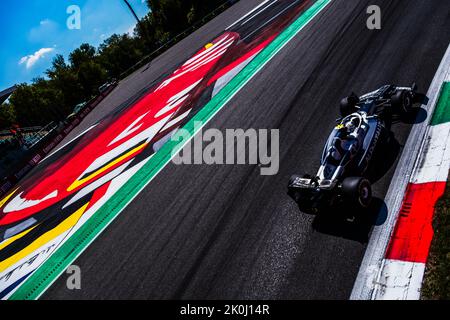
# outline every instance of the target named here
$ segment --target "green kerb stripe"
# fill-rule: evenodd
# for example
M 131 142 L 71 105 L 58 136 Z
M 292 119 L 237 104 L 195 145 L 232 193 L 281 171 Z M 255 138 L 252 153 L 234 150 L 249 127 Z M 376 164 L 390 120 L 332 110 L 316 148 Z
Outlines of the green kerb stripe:
M 169 141 L 106 203 L 69 239 L 24 282 L 9 299 L 14 300 L 37 299 L 95 239 L 121 212 L 134 198 L 163 168 L 172 159 L 172 149 L 175 155 L 182 147 L 175 142 Z M 193 136 L 196 132 L 194 128 L 194 122 L 200 121 L 205 124 L 257 73 L 261 70 L 268 61 L 274 56 L 305 26 L 327 5 L 332 1 L 330 0 L 318 0 L 309 8 L 294 22 L 286 29 L 256 57 L 187 123 L 184 128 L 188 130 Z
M 432 125 L 436 125 L 448 122 L 450 122 L 450 82 L 444 82 L 442 86 L 439 98 L 430 124 Z

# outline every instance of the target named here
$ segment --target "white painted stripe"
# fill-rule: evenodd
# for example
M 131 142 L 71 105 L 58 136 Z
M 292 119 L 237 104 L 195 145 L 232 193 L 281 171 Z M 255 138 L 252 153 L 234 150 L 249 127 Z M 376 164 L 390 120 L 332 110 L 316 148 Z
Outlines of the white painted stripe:
M 450 166 L 450 123 L 444 123 L 434 126 L 430 126 L 423 150 L 421 154 L 411 182 L 416 183 L 423 183 L 441 181 L 447 181 L 448 173 Z
M 217 52 L 216 52 L 212 55 L 208 56 L 207 58 L 202 60 L 195 64 L 193 64 L 189 67 L 189 71 L 193 71 L 205 65 L 223 55 L 228 49 L 228 47 L 226 47 L 221 50 Z
M 188 65 L 183 66 L 182 70 L 188 69 L 191 70 L 195 70 L 198 65 L 203 65 L 208 63 L 204 61 L 210 61 L 212 57 L 216 57 L 222 55 L 231 45 L 234 41 L 234 39 L 231 39 L 221 46 L 216 48 L 207 55 L 206 55 L 201 58 L 197 59 Z
M 204 57 L 209 55 L 218 50 L 230 44 L 235 40 L 228 35 L 221 39 L 216 43 L 212 44 L 214 45 L 212 46 L 198 54 L 188 60 L 183 64 L 181 69 L 187 67 L 191 64 L 198 61 Z
M 40 266 L 77 231 L 83 226 L 85 222 L 93 216 L 98 210 L 102 206 L 110 199 L 114 196 L 119 189 L 135 174 L 155 155 L 153 154 L 142 161 L 113 179 L 105 195 L 83 214 L 75 226 L 48 242 L 44 244 L 38 249 L 34 251 L 4 271 L 0 275 L 0 291 L 2 291 L 25 275 L 35 270 Z M 18 288 L 18 287 L 10 293 L 6 298 L 13 294 Z M 36 252 L 40 252 L 40 254 L 36 256 Z M 94 237 L 97 238 L 99 234 Z M 10 272 L 11 274 L 7 277 Z
M 188 73 L 197 69 L 222 55 L 231 45 L 234 41 L 232 41 L 229 43 L 222 49 L 217 54 L 215 51 L 214 55 L 208 55 L 205 60 L 204 58 L 199 62 L 194 64 L 190 64 L 187 68 L 183 67 L 179 69 L 169 78 L 162 82 L 160 86 L 155 90 L 155 92 L 163 88 L 169 84 L 173 81 L 179 78 Z
M 155 116 L 156 118 L 161 116 L 166 113 L 181 105 L 185 100 L 189 98 L 189 94 L 203 79 L 202 77 L 201 79 L 190 85 L 186 88 L 176 94 L 168 100 L 168 104 L 158 111 Z
M 88 185 L 75 194 L 76 195 L 70 199 L 61 209 L 65 209 L 85 196 L 94 191 L 101 186 L 113 179 L 119 175 L 130 165 L 133 160 L 131 160 L 110 172 L 104 176 L 95 181 L 91 184 Z
M 260 52 L 258 52 L 253 55 L 237 66 L 228 72 L 216 81 L 213 91 L 212 96 L 213 97 L 218 93 L 219 93 L 222 88 L 228 83 L 249 63 L 253 60 L 253 58 Z
M 253 19 L 258 15 L 265 11 L 266 10 L 271 6 L 277 2 L 276 0 L 269 3 L 264 7 L 263 7 L 244 21 L 240 24 L 242 25 L 246 24 L 248 22 Z
M 59 191 L 55 190 L 54 190 L 46 196 L 41 199 L 34 200 L 30 200 L 25 198 L 22 198 L 23 192 L 20 193 L 10 200 L 4 208 L 3 211 L 6 214 L 11 213 L 15 211 L 25 210 L 38 205 L 44 202 L 53 198 L 57 197 Z
M 250 11 L 242 17 L 234 22 L 234 23 L 227 27 L 225 30 L 229 30 L 230 29 L 240 22 L 245 19 L 263 6 L 268 2 L 271 1 L 275 1 L 273 0 L 266 0 L 264 1 L 256 7 Z M 274 0 L 276 1 L 278 0 Z
M 385 197 L 385 202 L 388 214 L 386 221 L 383 225 L 374 227 L 357 277 L 350 298 L 352 300 L 370 300 L 375 290 L 373 279 L 375 278 L 374 273 L 381 273 L 383 259 L 400 210 L 407 186 L 411 179 L 411 175 L 417 165 L 417 159 L 420 153 L 427 131 L 428 124 L 435 108 L 437 97 L 440 91 L 441 85 L 448 75 L 450 64 L 450 47 L 449 45 L 427 93 L 430 100 L 427 106 L 421 106 L 426 109 L 428 115 L 426 120 L 419 124 L 414 125 L 411 131 L 391 182 L 391 184 Z
M 84 131 L 68 142 L 59 148 L 54 151 L 44 158 L 41 162 L 45 161 L 47 159 L 65 147 L 70 144 L 74 141 L 82 136 L 92 129 L 98 125 L 98 123 L 96 123 Z
M 263 24 L 254 30 L 243 39 L 243 41 L 244 41 L 252 36 L 257 32 L 268 25 L 269 24 L 287 11 L 289 10 L 296 5 L 297 5 L 298 1 L 295 1 L 287 7 L 285 8 L 276 15 L 272 17 L 272 18 L 268 20 Z
M 173 119 L 166 124 L 161 130 L 162 131 L 163 131 L 170 128 L 174 125 L 180 122 L 187 117 L 191 110 L 189 110 L 187 111 L 181 115 Z
M 125 152 L 130 150 L 131 146 L 135 147 L 139 144 L 145 141 L 150 142 L 153 138 L 168 121 L 169 121 L 172 114 L 166 115 L 166 117 L 144 130 L 110 151 L 95 159 L 92 163 L 78 178 L 78 180 L 84 176 L 97 170 L 105 165 L 113 159 L 118 157 Z
M 140 129 L 143 123 L 138 123 L 151 111 L 149 111 L 140 116 L 121 133 L 112 141 L 108 144 L 108 147 L 123 139 L 133 133 Z
M 378 289 L 373 299 L 376 300 L 420 300 L 420 290 L 425 270 L 425 264 L 423 263 L 407 262 L 403 261 L 386 259 L 384 262 L 384 267 L 378 282 L 376 285 Z

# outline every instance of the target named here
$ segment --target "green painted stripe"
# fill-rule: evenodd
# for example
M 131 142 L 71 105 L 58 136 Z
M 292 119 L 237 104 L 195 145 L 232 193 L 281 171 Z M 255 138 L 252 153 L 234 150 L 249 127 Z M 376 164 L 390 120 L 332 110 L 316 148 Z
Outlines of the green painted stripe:
M 444 82 L 441 88 L 440 94 L 434 113 L 430 123 L 430 125 L 436 125 L 448 122 L 450 122 L 450 82 Z
M 12 300 L 20 300 L 37 299 L 95 239 L 121 212 L 137 195 L 172 159 L 172 150 L 180 151 L 183 146 L 169 140 L 150 160 L 147 164 L 143 167 L 106 203 L 68 240 L 39 268 L 32 274 L 10 298 Z M 333 0 L 318 0 L 295 21 L 287 28 L 235 77 L 184 126 L 193 135 L 201 129 L 197 125 L 194 129 L 194 122 L 200 121 L 206 124 L 222 107 L 226 105 L 233 96 L 256 74 L 297 34 L 324 8 Z

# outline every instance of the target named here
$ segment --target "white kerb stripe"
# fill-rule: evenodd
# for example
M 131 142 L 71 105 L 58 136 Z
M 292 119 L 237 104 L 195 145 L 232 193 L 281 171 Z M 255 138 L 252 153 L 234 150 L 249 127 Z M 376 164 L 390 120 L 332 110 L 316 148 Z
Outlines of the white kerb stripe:
M 374 299 L 377 300 L 420 300 L 420 290 L 425 268 L 425 264 L 423 263 L 410 262 L 395 260 L 385 259 L 384 266 L 381 276 L 377 285 L 378 289 L 376 292 Z
M 412 181 L 414 183 L 423 183 L 441 181 L 446 181 L 447 179 L 450 163 L 450 123 L 444 123 L 438 125 L 429 127 L 428 135 L 421 155 L 415 172 Z

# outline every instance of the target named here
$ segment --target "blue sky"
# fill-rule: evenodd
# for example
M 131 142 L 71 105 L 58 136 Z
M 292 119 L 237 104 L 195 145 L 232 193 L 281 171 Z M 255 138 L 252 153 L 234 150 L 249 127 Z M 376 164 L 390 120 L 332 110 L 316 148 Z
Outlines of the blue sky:
M 56 54 L 63 54 L 66 60 L 69 53 L 81 44 L 86 42 L 97 47 L 105 39 L 115 33 L 124 33 L 133 31 L 136 21 L 122 0 L 0 0 L 0 91 L 16 83 L 29 82 L 35 77 L 43 75 L 44 71 L 51 66 L 51 61 Z M 77 30 L 69 30 L 66 24 L 69 15 L 65 12 L 70 5 L 78 5 L 81 10 L 81 28 Z M 149 12 L 144 0 L 128 0 L 140 18 Z

